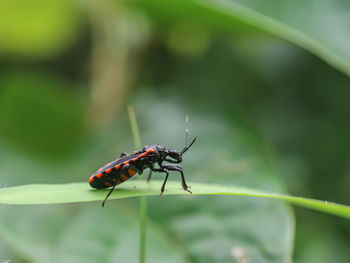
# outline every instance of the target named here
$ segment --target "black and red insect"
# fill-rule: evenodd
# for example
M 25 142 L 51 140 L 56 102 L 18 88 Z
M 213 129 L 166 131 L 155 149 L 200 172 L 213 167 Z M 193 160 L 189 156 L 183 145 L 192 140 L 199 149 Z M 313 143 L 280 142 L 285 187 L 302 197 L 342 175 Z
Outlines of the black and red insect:
M 125 152 L 121 154 L 121 157 L 107 164 L 96 171 L 90 178 L 89 183 L 91 187 L 100 189 L 112 187 L 102 204 L 102 208 L 111 193 L 112 193 L 116 185 L 120 184 L 132 177 L 137 173 L 142 174 L 145 169 L 149 168 L 150 170 L 147 180 L 151 180 L 152 172 L 160 172 L 166 174 L 161 190 L 160 196 L 162 196 L 169 175 L 169 171 L 175 171 L 179 172 L 181 176 L 182 186 L 184 190 L 189 192 L 187 184 L 186 185 L 184 174 L 181 166 L 174 164 L 178 164 L 182 162 L 182 156 L 194 143 L 197 137 L 196 136 L 189 145 L 185 146 L 181 152 L 173 149 L 166 149 L 165 145 L 157 144 L 144 146 L 142 150 L 136 151 L 130 155 Z M 163 164 L 163 162 L 173 163 L 173 165 L 169 164 Z M 160 167 L 154 167 L 156 163 Z

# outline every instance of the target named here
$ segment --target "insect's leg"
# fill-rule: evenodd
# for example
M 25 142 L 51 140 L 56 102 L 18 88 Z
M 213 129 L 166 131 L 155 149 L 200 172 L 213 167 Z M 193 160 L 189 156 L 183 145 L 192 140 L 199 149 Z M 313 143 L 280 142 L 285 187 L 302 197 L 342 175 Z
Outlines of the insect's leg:
M 161 171 L 160 172 L 163 170 L 156 169 L 152 163 L 149 168 L 150 168 L 150 170 L 147 178 L 147 182 L 150 182 L 152 176 L 152 172 L 154 171 L 157 172 Z
M 156 168 L 152 167 L 150 167 L 151 171 L 157 172 L 161 172 L 166 173 L 166 175 L 165 179 L 161 188 L 161 191 L 160 196 L 162 196 L 165 189 L 165 186 L 168 179 L 169 174 L 169 170 L 165 167 Z
M 166 158 L 163 160 L 170 163 L 180 163 L 183 161 L 181 160 L 174 160 Z
M 166 175 L 165 179 L 161 188 L 161 191 L 160 196 L 162 196 L 163 192 L 164 192 L 166 183 L 169 175 L 169 173 L 166 169 Z
M 152 175 L 152 170 L 150 170 L 147 178 L 147 182 L 150 182 Z
M 126 152 L 122 152 L 120 157 L 124 157 L 130 155 Z
M 192 194 L 192 193 L 189 189 L 188 191 L 188 187 L 185 180 L 184 174 L 182 168 L 182 167 L 175 165 L 164 165 L 166 166 L 162 166 L 161 168 L 165 168 L 169 170 L 178 171 L 181 175 L 182 186 L 184 190 Z
M 116 185 L 113 185 L 113 186 L 105 198 L 102 204 L 102 207 L 104 207 L 104 205 L 108 198 L 115 188 Z

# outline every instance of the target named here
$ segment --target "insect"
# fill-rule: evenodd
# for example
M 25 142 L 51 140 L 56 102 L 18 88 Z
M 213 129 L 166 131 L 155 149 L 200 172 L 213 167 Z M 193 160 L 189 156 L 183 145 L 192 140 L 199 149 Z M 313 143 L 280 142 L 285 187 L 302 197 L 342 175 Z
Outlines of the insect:
M 145 169 L 149 168 L 150 172 L 146 181 L 150 181 L 153 172 L 160 172 L 166 174 L 161 190 L 160 196 L 162 196 L 169 175 L 169 171 L 176 171 L 180 173 L 181 177 L 182 186 L 185 191 L 192 193 L 188 188 L 185 179 L 183 171 L 181 166 L 175 164 L 182 163 L 182 156 L 193 144 L 196 140 L 196 136 L 190 144 L 184 147 L 181 152 L 173 149 L 166 149 L 165 145 L 157 144 L 143 146 L 143 150 L 137 151 L 130 155 L 127 153 L 122 153 L 120 158 L 107 164 L 96 171 L 90 178 L 89 183 L 91 187 L 100 189 L 112 187 L 102 204 L 103 208 L 106 201 L 117 185 L 122 183 L 136 174 L 142 174 Z M 163 162 L 174 163 L 172 164 L 163 164 Z M 159 164 L 157 169 L 154 164 Z M 186 135 L 186 143 L 187 141 L 187 133 Z

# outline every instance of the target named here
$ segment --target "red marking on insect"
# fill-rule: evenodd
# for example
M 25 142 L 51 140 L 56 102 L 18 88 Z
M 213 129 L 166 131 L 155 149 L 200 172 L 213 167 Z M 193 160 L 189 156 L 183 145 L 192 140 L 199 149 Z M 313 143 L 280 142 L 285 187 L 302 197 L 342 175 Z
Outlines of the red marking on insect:
M 141 154 L 137 157 L 139 158 L 142 158 L 148 155 L 148 153 L 146 152 Z
M 122 174 L 121 174 L 120 178 L 124 181 L 128 180 L 129 179 L 126 175 Z
M 90 183 L 94 180 L 94 177 L 96 176 L 92 175 L 89 180 L 89 184 Z
M 112 172 L 112 168 L 110 168 L 104 171 L 107 173 L 111 173 Z
M 132 169 L 128 169 L 128 172 L 130 176 L 131 177 L 137 173 Z
M 103 173 L 100 173 L 96 175 L 97 178 L 101 178 L 103 175 Z
M 118 165 L 114 166 L 115 169 L 119 169 L 121 166 L 122 165 Z

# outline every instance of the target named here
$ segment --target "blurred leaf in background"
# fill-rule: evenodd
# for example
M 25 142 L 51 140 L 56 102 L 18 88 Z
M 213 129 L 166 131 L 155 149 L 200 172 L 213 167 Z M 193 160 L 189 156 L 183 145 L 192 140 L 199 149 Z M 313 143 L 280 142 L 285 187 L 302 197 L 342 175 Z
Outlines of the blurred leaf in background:
M 77 1 L 61 0 L 34 0 L 29 2 L 25 1 L 11 0 L 0 0 L 0 54 L 8 56 L 12 56 L 20 59 L 23 58 L 48 58 L 53 57 L 58 54 L 71 45 L 73 41 L 77 39 L 80 34 L 82 19 L 82 14 L 78 8 Z
M 20 69 L 2 72 L 1 83 L 2 88 L 0 102 L 0 132 L 15 144 L 18 148 L 38 153 L 42 155 L 57 157 L 59 155 L 66 154 L 75 147 L 80 133 L 81 133 L 83 112 L 82 109 L 82 102 L 77 93 L 66 83 L 60 77 L 46 71 L 32 71 Z

